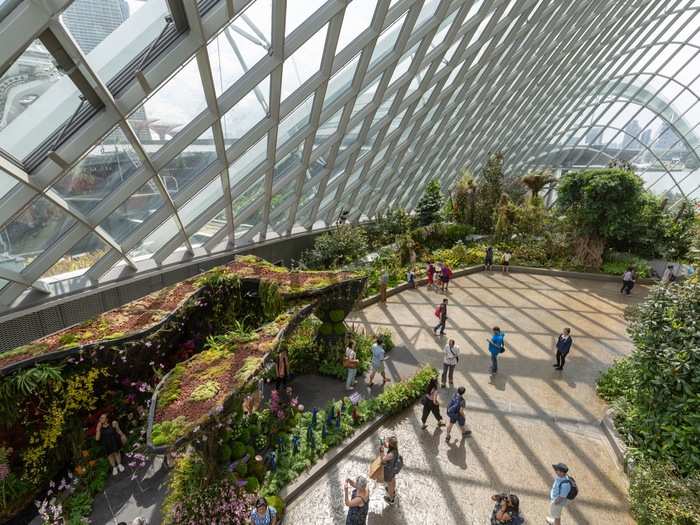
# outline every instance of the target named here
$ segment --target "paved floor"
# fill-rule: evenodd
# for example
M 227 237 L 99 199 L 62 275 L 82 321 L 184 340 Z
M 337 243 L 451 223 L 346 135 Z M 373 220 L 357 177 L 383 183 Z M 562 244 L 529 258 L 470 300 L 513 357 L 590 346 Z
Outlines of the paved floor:
M 566 462 L 579 485 L 580 497 L 564 511 L 564 524 L 634 524 L 628 513 L 626 481 L 598 427 L 606 406 L 595 396 L 595 381 L 600 371 L 631 350 L 631 344 L 625 334 L 624 307 L 639 300 L 646 290 L 637 286 L 632 297 L 621 296 L 615 283 L 521 274 L 480 273 L 456 279 L 450 284 L 447 335 L 455 339 L 463 352 L 455 374 L 455 385 L 467 387 L 468 421 L 474 437 L 458 443 L 455 430 L 449 447 L 444 441 L 444 431 L 437 429 L 431 419 L 428 431 L 420 431 L 419 406 L 398 417 L 364 443 L 290 506 L 286 523 L 293 525 L 344 523 L 342 480 L 365 472 L 376 452 L 377 436 L 396 433 L 406 465 L 398 479 L 399 500 L 395 508 L 384 505 L 382 488 L 375 487 L 371 499 L 369 524 L 487 524 L 491 509 L 490 494 L 507 490 L 519 494 L 528 523 L 544 523 L 552 477 L 551 463 Z M 432 312 L 442 296 L 422 288 L 390 297 L 387 306 L 374 305 L 356 313 L 353 321 L 368 328 L 390 328 L 400 346 L 393 351 L 387 367 L 394 379 L 409 376 L 419 362 L 441 366 L 443 340 L 430 331 L 436 320 Z M 494 324 L 506 332 L 507 352 L 500 357 L 499 374 L 491 379 L 485 341 Z M 554 341 L 562 327 L 571 326 L 574 344 L 563 373 L 552 369 Z M 444 405 L 452 392 L 442 392 Z

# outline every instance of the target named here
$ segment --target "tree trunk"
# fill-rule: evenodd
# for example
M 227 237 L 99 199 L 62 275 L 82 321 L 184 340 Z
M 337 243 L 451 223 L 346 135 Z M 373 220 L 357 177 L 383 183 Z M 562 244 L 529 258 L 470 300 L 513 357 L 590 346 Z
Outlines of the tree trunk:
M 602 257 L 605 247 L 605 242 L 603 239 L 586 236 L 575 239 L 573 244 L 574 248 L 575 259 L 585 268 L 600 269 L 603 261 Z

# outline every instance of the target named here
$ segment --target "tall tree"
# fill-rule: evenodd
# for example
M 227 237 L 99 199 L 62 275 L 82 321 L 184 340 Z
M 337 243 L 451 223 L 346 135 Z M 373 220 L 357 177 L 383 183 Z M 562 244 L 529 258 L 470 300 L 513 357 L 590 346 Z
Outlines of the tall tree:
M 482 170 L 480 178 L 478 180 L 478 205 L 476 221 L 476 225 L 481 233 L 492 233 L 494 227 L 496 211 L 503 192 L 503 165 L 504 155 L 498 151 L 490 154 L 487 162 Z
M 431 224 L 440 220 L 440 214 L 443 204 L 443 198 L 439 181 L 436 179 L 432 179 L 427 184 L 423 194 L 416 207 L 416 211 L 418 223 L 423 226 Z
M 477 187 L 474 178 L 468 169 L 464 169 L 461 176 L 452 189 L 450 196 L 452 207 L 452 213 L 455 221 L 467 225 L 474 225 Z

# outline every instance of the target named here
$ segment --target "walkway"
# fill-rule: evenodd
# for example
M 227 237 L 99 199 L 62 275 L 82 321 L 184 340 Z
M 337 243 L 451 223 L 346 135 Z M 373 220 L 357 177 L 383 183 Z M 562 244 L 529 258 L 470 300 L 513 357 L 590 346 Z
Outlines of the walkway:
M 551 463 L 567 462 L 580 487 L 580 497 L 564 512 L 564 524 L 634 524 L 628 513 L 626 481 L 598 427 L 606 406 L 595 396 L 595 379 L 614 359 L 630 352 L 631 344 L 625 334 L 624 308 L 645 293 L 643 287 L 635 287 L 636 296 L 622 298 L 615 283 L 521 274 L 504 275 L 496 272 L 476 274 L 456 279 L 450 285 L 447 334 L 461 347 L 462 355 L 455 374 L 455 384 L 467 387 L 468 421 L 474 436 L 460 443 L 454 437 L 449 447 L 444 441 L 444 432 L 431 419 L 428 431 L 420 430 L 419 405 L 399 416 L 366 441 L 290 506 L 286 524 L 344 524 L 342 480 L 367 472 L 367 466 L 375 455 L 378 436 L 396 433 L 406 465 L 398 479 L 399 500 L 395 507 L 386 507 L 380 486 L 372 491 L 369 524 L 439 524 L 451 523 L 486 524 L 493 505 L 489 498 L 495 492 L 512 491 L 519 495 L 529 524 L 544 523 L 552 477 Z M 355 314 L 354 321 L 368 328 L 390 328 L 399 346 L 393 351 L 387 367 L 395 380 L 410 375 L 419 362 L 442 366 L 441 346 L 447 341 L 432 335 L 434 305 L 443 297 L 422 287 L 389 298 L 389 306 L 374 305 Z M 493 380 L 488 373 L 489 361 L 484 342 L 495 324 L 506 332 L 507 351 L 500 358 L 499 373 Z M 564 325 L 571 327 L 575 344 L 563 372 L 552 369 L 554 340 Z M 442 391 L 443 406 L 452 392 Z

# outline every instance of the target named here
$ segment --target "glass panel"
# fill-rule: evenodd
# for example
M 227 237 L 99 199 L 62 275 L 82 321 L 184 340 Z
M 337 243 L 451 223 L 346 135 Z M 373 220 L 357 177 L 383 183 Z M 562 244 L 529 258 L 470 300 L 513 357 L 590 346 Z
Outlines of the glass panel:
M 339 153 L 345 150 L 356 142 L 363 123 L 363 121 L 358 122 L 352 129 L 343 136 L 339 149 Z
M 16 180 L 12 176 L 7 175 L 4 171 L 0 171 L 0 203 L 3 197 L 11 191 L 17 184 Z
M 315 142 L 315 146 L 321 143 L 336 132 L 338 128 L 342 114 L 344 108 L 342 106 L 338 111 L 325 121 L 326 122 L 321 123 L 317 131 Z
M 343 49 L 365 30 L 370 26 L 377 3 L 377 0 L 354 0 L 348 4 L 345 10 L 342 27 L 340 33 L 336 50 L 336 54 Z
M 150 234 L 136 247 L 128 252 L 128 256 L 136 260 L 150 257 L 160 248 L 169 241 L 179 234 L 179 230 L 175 218 L 171 217 Z
M 225 142 L 227 146 L 231 145 L 238 140 L 255 125 L 267 116 L 269 105 L 269 77 L 262 81 L 250 92 L 227 112 L 222 119 L 222 126 Z
M 265 135 L 253 146 L 244 153 L 229 166 L 230 187 L 232 191 L 236 190 L 241 191 L 236 186 L 241 182 L 243 178 L 251 172 L 262 162 L 266 159 L 267 151 L 267 135 Z
M 308 226 L 311 219 L 311 214 L 313 210 L 313 203 L 318 191 L 321 177 L 320 174 L 313 176 L 309 175 L 304 184 L 295 219 L 295 224 L 304 227 Z
M 100 144 L 96 146 L 70 170 L 53 185 L 53 189 L 78 210 L 87 215 L 97 204 L 129 178 L 141 167 L 141 162 L 135 151 L 120 128 L 115 128 Z
M 151 154 L 156 151 L 195 117 L 205 109 L 206 103 L 196 61 L 192 59 L 128 117 L 128 121 L 137 131 L 146 151 Z
M 287 1 L 287 6 L 285 32 L 286 37 L 321 7 L 325 4 L 326 0 L 305 0 L 301 1 L 297 0 Z
M 433 49 L 442 43 L 446 37 L 450 27 L 458 11 L 456 11 L 441 23 L 437 32 L 433 38 L 430 45 L 429 49 Z
M 406 52 L 403 55 L 393 72 L 389 84 L 390 86 L 398 79 L 408 71 L 412 62 L 414 54 L 419 44 L 415 44 Z
M 288 58 L 285 61 L 283 66 L 282 83 L 281 91 L 283 100 L 291 94 L 302 84 L 312 76 L 319 71 L 325 42 L 328 25 L 326 25 L 315 34 L 308 40 Z
M 358 54 L 346 64 L 334 75 L 329 79 L 323 106 L 325 110 L 328 106 L 333 102 L 345 91 L 350 87 L 356 70 L 360 55 Z
M 67 213 L 44 197 L 37 197 L 25 208 L 0 228 L 0 267 L 19 272 L 31 263 L 35 258 L 54 244 L 75 222 Z
M 153 182 L 149 181 L 136 192 L 132 195 L 113 212 L 100 224 L 117 242 L 121 242 L 133 232 L 156 211 L 164 204 L 162 196 Z
M 293 135 L 309 124 L 314 97 L 315 96 L 311 95 L 281 121 L 278 128 L 277 141 L 277 148 L 284 144 L 287 140 L 291 139 Z
M 109 247 L 94 233 L 90 233 L 70 249 L 68 253 L 57 262 L 42 276 L 41 280 L 45 282 L 53 282 L 65 279 L 77 277 L 84 273 L 96 262 L 109 251 Z
M 166 25 L 165 17 L 170 14 L 165 0 L 150 0 L 144 1 L 126 0 L 75 0 L 62 14 L 60 19 L 79 47 L 87 57 L 88 63 L 95 68 L 101 77 L 109 81 L 134 58 L 150 45 L 159 36 Z
M 430 19 L 435 13 L 439 5 L 440 0 L 426 0 L 422 8 L 420 13 L 414 26 L 414 31 Z
M 204 226 L 194 234 L 190 236 L 190 243 L 194 249 L 203 245 L 212 237 L 226 225 L 226 214 L 224 210 L 222 210 Z
M 380 35 L 374 48 L 369 67 L 370 68 L 376 63 L 392 51 L 400 33 L 406 15 L 405 13 Z
M 189 201 L 180 208 L 179 213 L 180 218 L 184 225 L 186 227 L 206 210 L 210 208 L 218 200 L 223 197 L 223 188 L 221 182 L 220 176 L 217 175 L 215 179 L 210 182 L 207 186 L 198 193 Z
M 301 165 L 302 154 L 301 147 L 290 152 L 282 159 L 276 163 L 273 172 L 273 184 L 285 177 L 295 172 Z M 292 180 L 288 184 L 293 185 Z
M 257 0 L 230 24 L 214 39 L 207 46 L 217 98 L 255 64 L 267 54 L 270 47 L 271 33 L 272 0 Z
M 81 103 L 80 93 L 70 79 L 62 72 L 58 70 L 52 57 L 40 41 L 36 39 L 9 68 L 0 79 L 0 148 L 22 161 L 42 142 L 71 118 Z
M 361 110 L 368 104 L 372 101 L 375 95 L 379 82 L 382 77 L 380 76 L 369 85 L 364 88 L 358 95 L 355 102 L 351 115 L 351 119 Z
M 261 203 L 249 217 L 242 221 L 235 220 L 237 215 L 248 207 L 261 199 L 264 193 L 264 176 L 260 176 L 257 180 L 252 183 L 246 190 L 240 193 L 234 193 L 233 198 L 234 223 L 236 226 L 235 233 L 236 237 L 240 237 L 262 220 L 262 216 L 264 207 Z
M 185 188 L 191 184 L 204 169 L 217 159 L 217 155 L 211 128 L 207 130 L 160 170 L 160 175 L 170 196 L 173 197 Z

